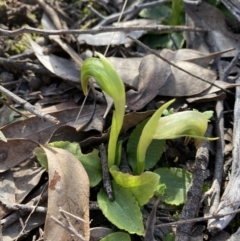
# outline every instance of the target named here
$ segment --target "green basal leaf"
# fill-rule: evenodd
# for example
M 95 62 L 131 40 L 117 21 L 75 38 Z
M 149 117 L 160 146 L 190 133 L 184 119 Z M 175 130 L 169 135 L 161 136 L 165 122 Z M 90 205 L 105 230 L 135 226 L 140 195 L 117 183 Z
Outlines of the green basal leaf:
M 143 129 L 149 118 L 148 118 L 142 122 L 136 126 L 136 127 L 132 132 L 129 137 L 127 145 L 127 149 L 128 161 L 132 168 L 133 173 L 137 175 L 137 163 L 136 158 L 137 146 Z M 145 162 L 145 170 L 148 170 L 155 166 L 158 161 L 162 155 L 163 152 L 165 147 L 165 140 L 155 140 L 153 139 L 148 148 L 146 153 Z
M 182 112 L 174 113 L 174 114 L 160 118 L 157 125 L 156 131 L 153 138 L 156 139 L 173 139 L 186 136 L 187 137 L 196 139 L 195 140 L 195 144 L 197 148 L 201 143 L 201 140 L 215 140 L 219 138 L 212 138 L 204 137 L 208 124 L 208 119 L 205 115 L 205 114 L 195 111 L 184 111 Z
M 113 99 L 115 110 L 113 114 L 112 124 L 110 134 L 108 149 L 108 166 L 110 167 L 115 164 L 116 152 L 116 148 L 118 136 L 122 127 L 125 110 L 125 92 L 124 85 L 121 79 L 116 71 L 109 61 L 101 54 L 96 52 L 96 55 L 100 58 L 90 58 L 84 61 L 81 72 L 81 82 L 83 91 L 86 95 L 87 91 L 87 84 L 90 78 L 93 78 L 104 92 L 105 92 Z
M 67 150 L 73 154 L 83 165 L 88 175 L 90 183 L 90 187 L 93 187 L 97 185 L 102 179 L 102 174 L 101 161 L 98 155 L 98 150 L 94 149 L 91 153 L 87 154 L 83 154 L 78 143 L 73 143 L 61 141 L 50 143 L 49 142 L 49 146 L 54 147 L 61 148 Z
M 125 230 L 131 234 L 137 234 L 143 237 L 144 233 L 144 229 L 141 211 L 139 206 L 136 200 L 132 194 L 127 190 L 116 184 L 113 180 L 112 185 L 115 201 L 111 202 L 105 192 L 102 188 L 98 194 L 97 198 L 99 206 L 103 213 L 109 221 L 119 228 Z
M 131 241 L 131 238 L 129 234 L 124 232 L 114 232 L 116 233 L 112 233 L 108 235 L 99 241 Z
M 157 110 L 145 125 L 141 135 L 139 141 L 137 148 L 137 174 L 141 174 L 144 170 L 145 166 L 145 158 L 147 149 L 153 139 L 153 138 L 158 127 L 158 121 L 162 114 L 165 109 L 172 104 L 175 100 L 172 100 L 166 103 Z
M 162 197 L 162 201 L 163 201 L 168 204 L 174 205 L 178 205 L 183 204 L 186 200 L 187 196 L 187 192 L 189 189 L 191 184 L 192 174 L 189 172 L 185 170 L 178 168 L 159 168 L 154 171 L 161 176 L 161 183 L 164 183 L 166 186 L 165 192 Z
M 118 167 L 114 166 L 113 165 L 110 169 L 110 173 L 112 174 L 114 180 L 117 184 L 131 192 L 134 196 L 138 202 L 139 205 L 142 206 L 147 203 L 154 194 L 158 187 L 159 183 L 160 176 L 156 173 L 150 172 L 147 171 L 138 176 L 134 176 L 127 173 L 123 173 L 119 171 Z

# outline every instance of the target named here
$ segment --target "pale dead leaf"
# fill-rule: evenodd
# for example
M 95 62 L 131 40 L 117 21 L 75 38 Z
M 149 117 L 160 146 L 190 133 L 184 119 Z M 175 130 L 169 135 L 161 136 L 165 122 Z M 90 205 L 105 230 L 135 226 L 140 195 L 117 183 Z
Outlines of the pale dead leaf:
M 2 128 L 1 130 L 7 138 L 13 138 L 8 140 L 8 142 L 0 141 L 0 172 L 5 171 L 17 165 L 33 155 L 32 150 L 37 147 L 36 142 L 43 144 L 47 143 L 51 138 L 52 136 L 57 130 L 67 126 L 76 130 L 81 129 L 89 119 L 92 114 L 92 106 L 85 105 L 83 109 L 81 117 L 75 125 L 75 120 L 79 110 L 79 107 L 53 113 L 52 115 L 59 119 L 61 123 L 60 125 L 56 125 L 52 123 L 43 121 L 37 117 L 33 117 L 25 120 L 12 123 Z M 102 105 L 97 105 L 95 114 L 92 121 L 85 127 L 84 131 L 91 130 L 96 130 L 102 132 L 103 128 L 103 124 L 102 117 L 106 108 Z M 65 138 L 71 139 L 72 137 L 68 132 Z M 81 133 L 75 131 L 77 139 Z M 57 137 L 61 137 L 60 135 Z
M 196 50 L 190 49 L 180 49 L 176 51 L 175 52 L 174 60 L 182 60 L 197 64 L 198 65 L 202 67 L 208 67 L 210 62 L 215 58 L 225 53 L 229 52 L 233 50 L 233 48 L 222 51 L 221 51 L 209 54 L 200 52 Z
M 239 46 L 240 34 L 235 34 L 229 31 L 227 28 L 224 15 L 220 10 L 202 0 L 201 4 L 196 5 L 184 3 L 184 7 L 186 12 L 187 18 L 187 24 L 188 26 L 200 28 L 208 30 L 208 34 L 196 32 L 186 33 L 187 39 L 189 44 L 191 44 L 190 48 L 196 49 L 202 52 L 209 52 L 209 46 L 211 46 L 211 49 L 218 49 L 219 51 L 223 51 L 232 48 L 236 48 L 233 51 L 223 54 L 224 57 L 232 57 L 236 55 L 238 51 Z
M 78 40 L 80 44 L 85 43 L 96 46 L 104 46 L 109 44 L 114 45 L 127 44 L 132 43 L 131 39 L 126 36 L 129 35 L 137 39 L 143 35 L 146 31 L 140 30 L 136 30 L 128 33 L 126 31 L 122 31 L 108 32 L 104 32 L 93 35 L 91 34 L 81 34 L 78 36 Z M 126 21 L 117 23 L 113 23 L 113 26 L 124 27 L 144 26 L 149 26 L 157 23 L 156 22 L 156 21 L 144 19 L 138 19 L 137 21 L 135 20 Z
M 153 55 L 148 55 L 143 58 L 139 67 L 138 84 L 137 91 L 133 90 L 130 90 L 126 93 L 127 105 L 131 110 L 139 110 L 141 109 L 158 95 L 158 91 L 165 83 L 171 72 L 169 65 L 167 63 Z
M 27 160 L 27 161 L 23 163 L 15 170 L 14 170 L 15 190 L 16 203 L 21 203 L 24 199 L 36 186 L 39 182 L 43 172 L 45 171 L 45 169 L 41 167 L 36 166 L 32 160 Z
M 109 234 L 114 232 L 113 230 L 108 228 L 102 227 L 94 227 L 96 228 L 91 228 L 90 231 L 90 241 L 98 241 L 102 238 L 108 235 Z
M 58 241 L 67 241 L 80 240 L 76 237 L 73 237 L 64 229 L 55 223 L 51 218 L 51 215 L 58 219 L 59 215 L 59 208 L 60 208 L 68 212 L 85 220 L 85 222 L 81 222 L 73 218 L 69 217 L 69 219 L 74 228 L 88 241 L 90 237 L 89 216 L 89 192 L 90 186 L 87 174 L 81 163 L 76 157 L 66 150 L 58 148 L 42 147 L 46 154 L 48 161 L 49 184 L 48 191 L 48 210 L 45 223 L 44 234 L 44 240 L 56 240 L 56 236 Z
M 74 82 L 75 84 L 79 84 L 80 82 L 80 73 L 79 66 L 76 65 L 76 63 L 67 59 L 62 58 L 52 54 L 47 54 L 49 55 L 44 54 L 43 48 L 35 42 L 29 37 L 28 38 L 32 48 L 36 55 L 38 59 L 50 72 L 63 79 L 67 81 Z
M 211 86 L 211 87 L 207 89 L 199 94 L 186 99 L 188 103 L 203 102 L 210 101 L 214 101 L 221 100 L 225 99 L 226 95 L 225 93 L 220 90 L 222 89 L 220 89 L 215 86 Z M 233 88 L 234 88 L 240 85 L 236 84 L 233 84 L 218 80 L 214 82 L 216 84 L 222 88 L 224 89 Z
M 185 96 L 190 96 L 198 94 L 209 88 L 211 85 L 184 72 L 172 66 L 171 67 L 172 73 L 168 78 L 164 86 L 161 87 L 159 91 L 159 95 L 166 96 L 178 97 Z M 173 61 L 176 65 L 189 72 L 193 73 L 197 76 L 201 78 L 205 79 L 213 83 L 216 79 L 216 74 L 215 72 L 195 64 L 184 61 Z
M 223 92 L 216 92 L 218 93 L 205 94 L 207 95 L 200 96 L 200 95 L 197 97 L 191 97 L 186 99 L 187 102 L 190 103 L 198 103 L 207 102 L 223 100 L 226 98 L 226 94 Z
M 60 46 L 62 47 L 62 49 L 68 53 L 79 67 L 81 66 L 83 61 L 82 60 L 72 47 L 68 44 L 63 41 L 60 37 L 59 35 L 50 35 L 49 38 L 55 42 Z M 43 29 L 48 30 L 56 30 L 56 28 L 46 14 L 44 13 L 42 16 L 41 22 L 43 27 Z
M 24 139 L 8 139 L 8 142 L 6 142 L 0 141 L 0 173 L 10 169 L 11 168 L 19 164 L 34 154 L 32 152 L 37 146 L 37 144 L 31 141 Z
M 138 83 L 139 66 L 142 60 L 142 58 L 125 58 L 127 59 L 114 57 L 109 57 L 108 59 L 110 62 L 114 67 L 123 81 L 126 85 L 131 87 L 135 89 L 137 89 Z
M 7 171 L 0 174 L 1 183 L 0 188 L 0 198 L 1 202 L 8 204 L 12 204 L 16 203 L 15 196 L 15 185 L 12 171 L 10 170 Z M 10 211 L 5 208 L 5 206 L 0 203 L 0 219 L 2 219 L 5 215 L 9 213 Z
M 18 240 L 26 240 L 26 235 L 24 238 L 25 232 L 28 233 L 34 229 L 35 229 L 38 227 L 44 225 L 45 215 L 44 213 L 40 213 L 34 212 L 29 219 L 25 228 L 24 231 L 23 237 L 20 238 L 23 238 Z M 2 233 L 3 241 L 11 241 L 16 240 L 15 238 L 19 235 L 22 229 L 22 223 L 18 220 L 11 225 L 3 229 Z M 25 220 L 26 222 L 28 216 L 26 216 L 22 218 L 22 222 L 25 223 Z

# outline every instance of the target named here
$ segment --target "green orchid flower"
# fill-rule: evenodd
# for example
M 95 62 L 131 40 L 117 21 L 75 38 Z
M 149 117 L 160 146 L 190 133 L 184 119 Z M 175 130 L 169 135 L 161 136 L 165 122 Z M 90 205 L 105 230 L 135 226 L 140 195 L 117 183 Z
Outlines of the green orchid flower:
M 182 137 L 186 137 L 185 142 L 187 144 L 191 138 L 195 138 L 194 142 L 197 149 L 200 145 L 202 140 L 215 140 L 218 138 L 214 138 L 204 137 L 208 124 L 208 119 L 205 114 L 197 111 L 182 111 L 184 112 L 180 112 L 164 117 L 160 118 L 157 125 L 158 127 L 153 137 L 153 139 L 174 139 Z
M 187 143 L 191 138 L 195 138 L 195 144 L 197 148 L 200 146 L 202 140 L 215 140 L 219 138 L 214 138 L 204 137 L 207 128 L 209 116 L 209 112 L 202 113 L 195 111 L 186 111 L 172 114 L 168 116 L 162 117 L 161 116 L 164 110 L 170 106 L 175 100 L 171 100 L 163 105 L 161 108 L 159 108 L 149 120 L 145 126 L 143 130 L 138 144 L 137 151 L 138 175 L 144 171 L 145 161 L 146 152 L 148 147 L 153 139 L 173 139 L 181 137 L 186 137 L 185 142 Z
M 115 110 L 113 113 L 112 124 L 111 128 L 108 149 L 108 164 L 109 168 L 115 164 L 119 163 L 115 163 L 116 155 L 117 142 L 119 134 L 121 130 L 123 122 L 125 110 L 125 101 L 126 103 L 125 94 L 125 90 L 123 82 L 118 74 L 114 68 L 108 60 L 101 54 L 96 52 L 96 55 L 100 58 L 90 58 L 84 61 L 81 72 L 81 83 L 84 94 L 88 93 L 87 92 L 87 85 L 90 78 L 94 79 L 102 90 L 113 99 Z

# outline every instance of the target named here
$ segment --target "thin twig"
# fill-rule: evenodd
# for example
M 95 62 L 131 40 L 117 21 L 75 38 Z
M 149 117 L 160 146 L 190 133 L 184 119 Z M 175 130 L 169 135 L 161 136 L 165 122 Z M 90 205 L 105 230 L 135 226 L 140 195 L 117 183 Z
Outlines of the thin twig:
M 87 241 L 82 235 L 77 232 L 75 228 L 71 225 L 71 226 L 63 224 L 63 223 L 56 218 L 52 216 L 50 218 L 57 224 L 68 231 L 70 234 L 75 236 L 79 238 L 80 240 Z
M 216 87 L 229 94 L 233 95 L 233 93 L 228 90 L 227 90 L 208 80 L 202 78 L 190 72 L 189 72 L 175 64 L 170 61 L 155 51 L 151 49 L 141 42 L 135 38 L 129 35 L 127 35 L 127 37 L 134 41 L 134 42 L 138 44 L 148 51 L 152 54 L 153 54 L 167 63 L 172 66 L 184 72 L 191 76 L 207 83 Z
M 81 222 L 87 223 L 85 220 L 81 218 L 66 211 L 61 208 L 59 208 L 59 210 L 60 214 L 64 213 L 65 214 L 68 216 L 69 216 Z
M 29 214 L 29 212 L 21 210 L 19 210 L 19 211 L 11 213 L 11 214 L 2 219 L 1 218 L 0 225 L 1 226 L 5 229 L 16 222 L 19 218 L 19 216 L 23 217 Z M 44 192 L 40 197 L 38 196 L 32 199 L 29 203 L 25 204 L 26 205 L 33 206 L 33 204 L 36 208 L 36 205 L 42 205 L 46 203 L 47 201 L 47 191 L 44 184 L 43 188 L 44 190 Z
M 29 221 L 32 215 L 35 211 L 37 207 L 41 200 L 41 197 L 43 194 L 47 185 L 46 184 L 40 194 L 40 196 L 36 205 L 34 209 L 32 209 L 24 224 L 24 225 L 21 231 L 18 235 L 14 240 L 17 241 L 21 236 L 26 228 Z
M 204 30 L 199 28 L 195 28 L 184 26 L 170 26 L 160 25 L 156 25 L 154 26 L 142 26 L 120 27 L 100 27 L 96 29 L 77 30 L 44 30 L 30 27 L 24 26 L 22 28 L 14 30 L 9 30 L 1 29 L 0 27 L 0 36 L 3 37 L 8 37 L 20 35 L 28 33 L 33 33 L 41 35 L 49 36 L 50 35 L 60 35 L 64 34 L 68 35 L 73 34 L 97 34 L 103 32 L 114 32 L 121 31 L 128 32 L 140 30 L 147 31 L 152 31 L 160 33 L 163 33 L 171 31 L 198 31 L 205 32 L 208 30 Z
M 0 202 L 1 204 L 9 210 L 14 211 L 33 212 L 32 211 L 34 210 L 36 212 L 43 213 L 47 213 L 47 208 L 45 207 L 34 206 L 26 204 L 9 204 L 3 203 L 1 200 Z
M 217 220 L 229 215 L 234 215 L 240 212 L 240 209 L 235 210 L 230 212 L 226 212 L 225 214 L 214 214 L 206 217 L 196 218 L 185 220 L 176 221 L 176 222 L 165 223 L 157 225 L 156 226 L 156 227 L 160 227 L 175 226 L 181 225 L 189 223 L 193 223 L 205 221 L 210 219 L 214 219 L 213 218 Z
M 39 111 L 36 107 L 30 104 L 30 103 L 23 99 L 19 97 L 2 86 L 0 84 L 0 92 L 6 95 L 8 98 L 21 105 L 21 107 L 38 117 L 45 121 L 47 121 L 55 124 L 59 124 L 60 122 L 58 119 L 48 114 L 43 113 Z

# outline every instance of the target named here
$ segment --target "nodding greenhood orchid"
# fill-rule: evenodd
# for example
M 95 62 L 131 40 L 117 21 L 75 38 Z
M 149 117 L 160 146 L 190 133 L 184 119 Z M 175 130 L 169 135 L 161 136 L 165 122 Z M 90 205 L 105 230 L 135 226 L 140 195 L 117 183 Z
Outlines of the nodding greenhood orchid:
M 118 138 L 123 122 L 125 110 L 125 91 L 123 82 L 118 74 L 114 68 L 108 60 L 101 54 L 96 52 L 96 55 L 100 58 L 90 58 L 84 61 L 81 72 L 81 83 L 83 91 L 86 95 L 87 91 L 87 85 L 90 78 L 94 79 L 102 90 L 113 99 L 115 110 L 113 113 L 112 124 L 110 132 L 110 135 L 108 147 L 108 164 L 109 168 L 115 164 L 119 163 L 115 163 L 116 155 L 117 142 Z
M 145 161 L 145 157 L 147 149 L 153 139 L 173 139 L 181 137 L 186 137 L 186 144 L 191 138 L 195 138 L 195 144 L 197 148 L 201 145 L 201 140 L 215 140 L 219 138 L 214 138 L 204 137 L 205 133 L 207 129 L 208 121 L 208 114 L 202 113 L 195 111 L 186 111 L 172 114 L 168 116 L 162 117 L 161 116 L 164 110 L 170 106 L 175 100 L 171 100 L 165 104 L 160 108 L 156 111 L 146 124 L 143 130 L 138 144 L 137 151 L 138 173 L 136 174 L 141 174 L 144 170 Z

